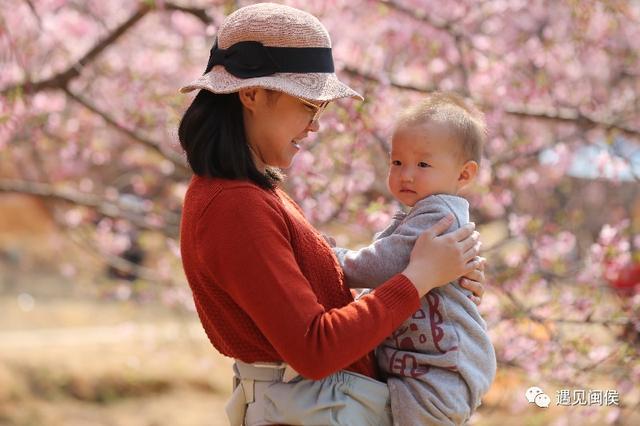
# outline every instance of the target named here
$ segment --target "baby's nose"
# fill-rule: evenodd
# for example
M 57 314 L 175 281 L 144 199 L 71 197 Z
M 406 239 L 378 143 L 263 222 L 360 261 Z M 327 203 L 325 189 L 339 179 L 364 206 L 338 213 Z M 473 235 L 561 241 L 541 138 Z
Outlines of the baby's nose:
M 413 173 L 405 169 L 402 173 L 401 176 L 402 181 L 412 181 L 413 179 Z

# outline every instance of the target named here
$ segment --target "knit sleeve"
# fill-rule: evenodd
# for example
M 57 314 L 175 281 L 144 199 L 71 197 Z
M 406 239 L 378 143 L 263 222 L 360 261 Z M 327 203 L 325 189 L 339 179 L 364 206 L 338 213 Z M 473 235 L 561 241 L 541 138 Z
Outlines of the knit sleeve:
M 417 290 L 405 276 L 398 274 L 370 294 L 341 308 L 327 310 L 319 303 L 309 283 L 298 266 L 292 246 L 285 215 L 279 202 L 256 187 L 234 194 L 222 192 L 211 202 L 199 220 L 197 250 L 206 273 L 233 298 L 252 320 L 282 358 L 304 377 L 319 379 L 346 367 L 366 355 L 420 306 Z
M 358 250 L 351 250 L 344 248 L 334 248 L 334 252 L 343 270 L 349 287 L 354 288 L 375 288 L 385 282 L 391 277 L 405 269 L 409 263 L 410 255 L 416 240 L 422 233 L 452 211 L 443 203 L 430 203 L 428 207 L 410 215 L 390 233 L 386 231 L 370 245 Z M 453 224 L 448 232 L 456 228 Z

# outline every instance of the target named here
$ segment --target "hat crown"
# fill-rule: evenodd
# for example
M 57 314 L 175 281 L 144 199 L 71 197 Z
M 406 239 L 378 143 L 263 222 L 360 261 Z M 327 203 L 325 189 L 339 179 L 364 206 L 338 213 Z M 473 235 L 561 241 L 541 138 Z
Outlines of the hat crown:
M 331 47 L 331 41 L 327 30 L 317 18 L 307 12 L 287 6 L 271 3 L 260 3 L 241 8 L 229 15 L 224 21 L 219 29 L 217 37 L 218 45 L 221 49 L 225 49 L 239 42 L 246 41 L 256 41 L 271 47 Z

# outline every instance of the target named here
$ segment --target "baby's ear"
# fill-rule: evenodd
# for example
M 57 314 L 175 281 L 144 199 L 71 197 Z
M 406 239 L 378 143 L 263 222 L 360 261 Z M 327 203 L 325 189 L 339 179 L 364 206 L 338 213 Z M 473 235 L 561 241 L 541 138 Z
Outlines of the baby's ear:
M 478 173 L 479 167 L 478 162 L 470 160 L 463 165 L 459 175 L 458 182 L 458 190 L 474 181 Z

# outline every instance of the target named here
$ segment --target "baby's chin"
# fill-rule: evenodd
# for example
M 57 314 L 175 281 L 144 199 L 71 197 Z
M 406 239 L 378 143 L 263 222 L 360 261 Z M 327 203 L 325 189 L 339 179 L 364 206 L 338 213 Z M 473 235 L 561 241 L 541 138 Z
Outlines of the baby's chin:
M 430 193 L 422 195 L 423 194 L 411 194 L 409 197 L 409 194 L 405 194 L 399 193 L 401 194 L 395 194 L 395 199 L 407 207 L 410 208 L 414 207 L 417 202 L 429 196 L 434 195 Z
M 407 201 L 398 200 L 407 207 L 412 207 L 416 204 L 417 200 Z
M 415 195 L 409 196 L 406 195 L 408 194 L 399 194 L 395 196 L 396 200 L 400 202 L 404 206 L 410 208 L 414 206 L 422 197 L 419 197 Z

